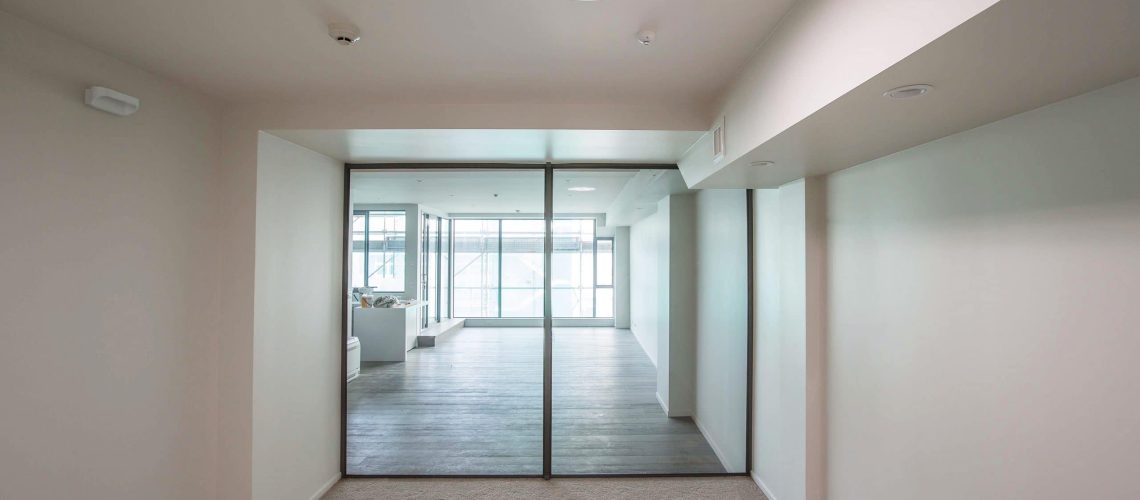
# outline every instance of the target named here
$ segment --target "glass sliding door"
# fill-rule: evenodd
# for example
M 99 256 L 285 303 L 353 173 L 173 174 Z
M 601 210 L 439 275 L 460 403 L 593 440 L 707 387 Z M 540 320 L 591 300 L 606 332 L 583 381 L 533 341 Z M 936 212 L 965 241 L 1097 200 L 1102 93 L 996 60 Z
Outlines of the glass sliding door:
M 346 473 L 353 476 L 540 475 L 543 471 L 544 329 L 533 324 L 469 324 L 447 321 L 449 317 L 496 320 L 542 317 L 545 235 L 542 218 L 545 179 L 543 170 L 417 169 L 357 170 L 350 173 L 352 254 L 349 281 L 358 296 L 370 291 L 359 287 L 374 286 L 402 299 L 396 307 L 363 307 L 355 300 L 351 309 L 348 359 L 358 341 L 359 375 L 347 383 L 345 439 Z
M 676 170 L 590 170 L 556 169 L 552 193 L 554 205 L 552 279 L 554 316 L 552 366 L 552 474 L 559 475 L 744 473 L 746 430 L 746 257 L 744 192 L 690 192 Z
M 349 309 L 346 361 L 358 355 L 359 373 L 346 384 L 345 470 L 349 476 L 594 475 L 722 474 L 746 472 L 748 377 L 748 202 L 744 190 L 689 190 L 677 170 L 622 168 L 562 168 L 549 165 L 537 168 L 400 168 L 351 171 L 347 235 L 351 253 L 346 264 L 352 302 Z M 368 306 L 367 296 L 395 295 L 401 301 L 391 307 Z

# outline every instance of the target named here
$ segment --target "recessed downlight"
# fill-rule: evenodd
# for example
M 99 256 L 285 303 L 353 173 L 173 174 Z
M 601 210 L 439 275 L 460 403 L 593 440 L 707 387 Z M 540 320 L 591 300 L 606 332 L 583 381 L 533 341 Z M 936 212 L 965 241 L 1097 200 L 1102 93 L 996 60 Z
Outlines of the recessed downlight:
M 758 160 L 750 162 L 750 165 L 756 167 L 765 167 L 770 166 L 775 164 L 775 161 L 765 160 Z
M 905 99 L 917 97 L 927 94 L 935 88 L 931 85 L 927 84 L 912 84 L 891 89 L 882 94 L 886 97 L 894 99 Z
M 597 190 L 595 187 L 583 186 L 576 186 L 568 188 L 569 191 L 580 192 L 589 192 Z

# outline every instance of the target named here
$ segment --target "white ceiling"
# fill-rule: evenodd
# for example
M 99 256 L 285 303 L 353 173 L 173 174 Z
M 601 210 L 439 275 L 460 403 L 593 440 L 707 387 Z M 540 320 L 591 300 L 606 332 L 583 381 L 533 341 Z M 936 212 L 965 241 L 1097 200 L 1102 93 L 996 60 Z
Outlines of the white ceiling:
M 431 0 L 0 0 L 0 9 L 39 23 L 134 63 L 229 101 L 377 96 L 438 102 L 553 101 L 572 103 L 585 99 L 667 102 L 675 100 L 710 102 L 736 73 L 794 0 L 783 0 Z M 330 21 L 351 21 L 361 28 L 363 39 L 352 47 L 337 46 L 326 33 Z M 659 37 L 651 47 L 639 46 L 634 37 L 641 27 L 654 27 Z
M 582 130 L 474 130 L 437 129 L 433 130 L 275 130 L 270 132 L 282 138 L 344 162 L 360 163 L 375 162 L 506 162 L 609 163 L 676 163 L 685 152 L 705 132 L 681 131 Z
M 421 205 L 449 214 L 542 214 L 544 207 L 544 174 L 542 170 L 479 170 L 475 168 L 448 170 L 359 171 L 352 174 L 352 195 L 354 204 L 392 203 Z M 656 201 L 668 194 L 685 190 L 684 184 L 676 170 L 597 170 L 556 170 L 554 181 L 554 211 L 565 214 L 596 214 L 614 212 L 611 218 L 624 224 L 632 223 L 636 215 L 648 215 L 655 207 Z M 570 187 L 593 187 L 594 191 L 569 191 Z

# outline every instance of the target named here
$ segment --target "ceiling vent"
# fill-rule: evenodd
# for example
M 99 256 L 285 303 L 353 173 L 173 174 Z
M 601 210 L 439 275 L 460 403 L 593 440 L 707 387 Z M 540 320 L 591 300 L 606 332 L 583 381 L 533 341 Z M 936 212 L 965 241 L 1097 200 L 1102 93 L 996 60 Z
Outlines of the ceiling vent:
M 721 116 L 715 123 L 713 129 L 711 130 L 713 155 L 713 163 L 717 163 L 724 159 L 725 153 L 725 117 Z

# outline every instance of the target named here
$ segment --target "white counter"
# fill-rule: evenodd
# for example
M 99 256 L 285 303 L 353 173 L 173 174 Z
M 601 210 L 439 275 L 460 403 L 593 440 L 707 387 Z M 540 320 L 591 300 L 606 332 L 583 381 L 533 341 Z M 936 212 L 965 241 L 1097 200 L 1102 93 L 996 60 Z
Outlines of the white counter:
M 352 330 L 354 336 L 359 338 L 361 349 L 361 361 L 405 361 L 407 351 L 415 347 L 416 338 L 420 328 L 420 317 L 418 313 L 428 303 L 424 301 L 417 301 L 408 304 L 389 308 L 354 308 Z

